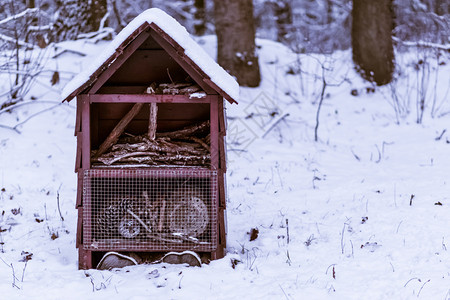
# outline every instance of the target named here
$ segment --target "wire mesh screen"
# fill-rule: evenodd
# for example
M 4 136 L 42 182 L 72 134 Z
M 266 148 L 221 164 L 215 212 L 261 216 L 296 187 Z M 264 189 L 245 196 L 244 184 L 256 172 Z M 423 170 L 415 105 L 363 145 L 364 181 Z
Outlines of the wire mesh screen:
M 184 250 L 211 251 L 216 249 L 218 240 L 217 223 L 217 172 L 206 170 L 169 170 L 86 170 L 84 174 L 83 189 L 83 244 L 85 249 L 96 250 L 118 250 L 159 251 Z

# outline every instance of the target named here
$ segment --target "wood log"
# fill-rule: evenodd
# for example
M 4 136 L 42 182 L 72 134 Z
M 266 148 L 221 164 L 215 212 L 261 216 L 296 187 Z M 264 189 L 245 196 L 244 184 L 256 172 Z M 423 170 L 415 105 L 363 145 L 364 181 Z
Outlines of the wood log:
M 157 114 L 158 108 L 157 103 L 150 103 L 149 106 L 150 106 L 149 115 L 149 121 L 148 134 L 148 138 L 151 140 L 155 140 L 156 136 L 157 122 Z
M 180 130 L 169 132 L 159 133 L 158 132 L 157 137 L 167 137 L 173 139 L 189 139 L 189 137 L 197 134 L 202 133 L 209 131 L 209 127 L 210 123 L 209 120 L 206 121 L 199 124 L 195 124 L 184 128 Z
M 210 151 L 210 147 L 201 139 L 196 137 L 190 137 L 191 140 L 196 142 L 202 146 L 205 150 Z
M 160 154 L 169 153 L 177 153 L 184 152 L 189 153 L 193 155 L 203 155 L 207 153 L 201 148 L 200 144 L 188 143 L 178 143 L 161 140 L 158 140 L 153 142 L 151 141 L 144 142 L 132 144 L 117 144 L 112 147 L 112 153 L 121 152 L 129 152 L 139 151 L 141 152 L 146 151 L 163 152 Z M 104 154 L 106 155 L 110 153 Z
M 108 157 L 102 156 L 104 157 L 99 157 L 98 160 L 99 161 L 107 165 L 110 165 L 114 163 L 115 162 L 122 160 L 126 158 L 138 156 L 149 156 L 158 155 L 158 153 L 150 152 L 132 152 L 130 153 L 122 154 L 115 156 L 113 154 L 113 157 Z
M 122 134 L 126 127 L 131 121 L 139 112 L 141 109 L 143 105 L 143 103 L 136 103 L 132 108 L 119 122 L 114 128 L 103 143 L 100 146 L 94 157 L 95 158 L 97 158 L 108 150 L 111 146 L 117 142 L 121 134 Z

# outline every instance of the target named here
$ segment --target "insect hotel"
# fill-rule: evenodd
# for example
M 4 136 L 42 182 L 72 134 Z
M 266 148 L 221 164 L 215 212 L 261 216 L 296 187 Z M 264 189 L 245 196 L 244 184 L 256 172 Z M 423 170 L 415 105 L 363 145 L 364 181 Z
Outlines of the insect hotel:
M 226 244 L 225 209 L 226 200 L 225 189 L 226 156 L 224 140 L 226 128 L 224 99 L 234 104 L 240 90 L 235 80 L 207 55 L 201 47 L 193 41 L 185 29 L 171 17 L 157 9 L 150 9 L 138 16 L 105 48 L 99 58 L 69 83 L 62 92 L 64 100 L 69 101 L 76 97 L 77 107 L 75 134 L 77 138 L 76 171 L 78 175 L 78 188 L 76 204 L 78 211 L 77 246 L 79 250 L 79 269 L 94 268 L 105 253 L 111 251 L 136 254 L 142 257 L 150 257 L 169 252 L 190 250 L 207 259 L 217 259 L 223 257 Z

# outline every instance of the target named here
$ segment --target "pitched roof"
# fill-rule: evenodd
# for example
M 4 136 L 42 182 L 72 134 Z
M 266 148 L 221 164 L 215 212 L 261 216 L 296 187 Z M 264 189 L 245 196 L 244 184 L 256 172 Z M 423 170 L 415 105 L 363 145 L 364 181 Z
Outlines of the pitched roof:
M 64 101 L 69 101 L 89 87 L 92 86 L 104 70 L 108 68 L 122 53 L 123 49 L 127 47 L 136 37 L 136 33 L 140 33 L 145 28 L 154 28 L 158 33 L 163 34 L 169 39 L 171 44 L 177 49 L 177 54 L 183 56 L 183 59 L 188 61 L 189 65 L 195 69 L 213 89 L 231 103 L 236 102 L 239 97 L 239 86 L 235 79 L 230 75 L 209 56 L 191 37 L 184 27 L 177 22 L 177 21 L 160 9 L 154 8 L 145 11 L 138 16 L 125 27 L 117 36 L 87 68 L 72 79 L 64 88 L 61 95 Z

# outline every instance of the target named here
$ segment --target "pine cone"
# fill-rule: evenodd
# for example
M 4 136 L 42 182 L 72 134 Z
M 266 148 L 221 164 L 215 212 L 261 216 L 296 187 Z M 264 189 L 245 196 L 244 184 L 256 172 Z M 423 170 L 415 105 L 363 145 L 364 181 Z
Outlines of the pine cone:
M 118 226 L 123 217 L 127 214 L 127 210 L 132 209 L 133 203 L 132 198 L 128 197 L 124 197 L 116 201 L 114 201 L 108 206 L 98 215 L 97 220 L 97 228 L 98 238 L 113 238 L 117 236 L 118 230 Z

